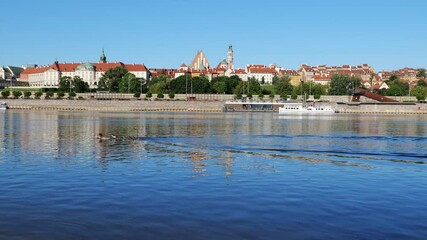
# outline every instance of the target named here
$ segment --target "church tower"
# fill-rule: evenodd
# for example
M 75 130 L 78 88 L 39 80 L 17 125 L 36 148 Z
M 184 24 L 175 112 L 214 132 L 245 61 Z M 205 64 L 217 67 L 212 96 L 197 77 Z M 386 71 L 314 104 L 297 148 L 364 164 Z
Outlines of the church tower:
M 234 70 L 233 56 L 233 52 L 232 45 L 230 45 L 228 51 L 228 69 Z
M 104 48 L 102 51 L 102 55 L 100 57 L 100 61 L 98 62 L 103 63 L 107 63 L 107 59 L 104 52 Z

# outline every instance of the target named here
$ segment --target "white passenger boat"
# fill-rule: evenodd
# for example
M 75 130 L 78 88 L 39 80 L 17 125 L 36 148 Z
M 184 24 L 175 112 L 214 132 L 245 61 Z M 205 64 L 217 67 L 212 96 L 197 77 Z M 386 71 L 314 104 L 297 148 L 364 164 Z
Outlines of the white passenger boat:
M 279 114 L 333 114 L 337 112 L 329 106 L 308 106 L 298 103 L 294 104 L 286 104 L 282 107 L 279 108 Z
M 0 102 L 0 110 L 4 110 L 8 109 L 8 107 L 7 103 L 3 102 Z

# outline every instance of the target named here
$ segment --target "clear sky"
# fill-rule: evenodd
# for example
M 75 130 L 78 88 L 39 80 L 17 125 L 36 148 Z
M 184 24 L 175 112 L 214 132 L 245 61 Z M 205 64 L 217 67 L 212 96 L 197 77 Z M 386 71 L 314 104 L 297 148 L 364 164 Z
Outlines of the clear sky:
M 148 67 L 165 68 L 177 68 L 183 63 L 190 64 L 197 50 L 202 49 L 212 65 L 216 66 L 218 62 L 227 56 L 228 45 L 233 44 L 236 67 L 243 67 L 247 64 L 267 64 L 275 63 L 286 68 L 296 69 L 303 63 L 314 65 L 326 64 L 333 65 L 369 63 L 377 70 L 407 67 L 427 67 L 427 0 L 360 0 L 356 1 L 334 0 L 257 0 L 218 0 L 214 1 L 200 0 L 70 0 L 15 0 L 3 2 L 0 24 L 1 33 L 0 44 L 0 65 L 51 64 L 57 59 L 61 62 L 97 62 L 104 46 L 108 61 L 121 61 L 127 63 L 145 63 Z

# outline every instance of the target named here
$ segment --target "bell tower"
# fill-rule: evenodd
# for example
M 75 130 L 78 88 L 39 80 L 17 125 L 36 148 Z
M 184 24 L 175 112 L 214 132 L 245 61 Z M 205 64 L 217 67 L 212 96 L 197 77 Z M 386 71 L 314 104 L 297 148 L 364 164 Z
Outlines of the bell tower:
M 230 45 L 228 49 L 228 69 L 234 70 L 233 56 L 233 52 L 232 45 Z
M 102 63 L 107 63 L 107 59 L 104 52 L 104 47 L 102 50 L 102 56 L 101 54 L 99 62 Z

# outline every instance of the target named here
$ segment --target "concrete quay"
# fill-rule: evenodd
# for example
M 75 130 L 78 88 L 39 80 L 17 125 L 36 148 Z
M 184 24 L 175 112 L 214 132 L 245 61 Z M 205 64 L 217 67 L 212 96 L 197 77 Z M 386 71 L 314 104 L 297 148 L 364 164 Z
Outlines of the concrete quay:
M 135 112 L 224 112 L 225 108 L 224 103 L 220 101 L 201 101 L 163 100 L 159 101 L 141 100 L 85 100 L 51 99 L 47 100 L 43 99 L 0 99 L 8 104 L 10 109 L 25 110 L 47 110 L 70 111 L 90 111 Z M 423 103 L 398 103 L 394 104 L 374 103 L 363 103 L 359 104 L 324 102 L 317 102 L 316 105 L 322 105 L 331 107 L 341 114 L 427 114 L 427 104 Z M 269 112 L 278 110 L 275 106 L 271 109 L 265 111 Z M 265 104 L 272 104 L 266 102 Z M 241 101 L 239 104 L 243 104 Z
M 59 100 L 53 99 L 46 100 L 42 99 L 38 100 L 30 99 L 1 99 L 0 101 L 3 101 L 7 103 L 10 109 L 27 110 L 48 110 L 71 111 L 107 111 L 130 112 L 223 112 L 223 102 L 205 102 L 193 101 L 189 102 L 183 101 L 155 101 L 133 100 L 124 101 L 114 100 L 105 101 L 95 100 L 73 100 L 63 99 Z

